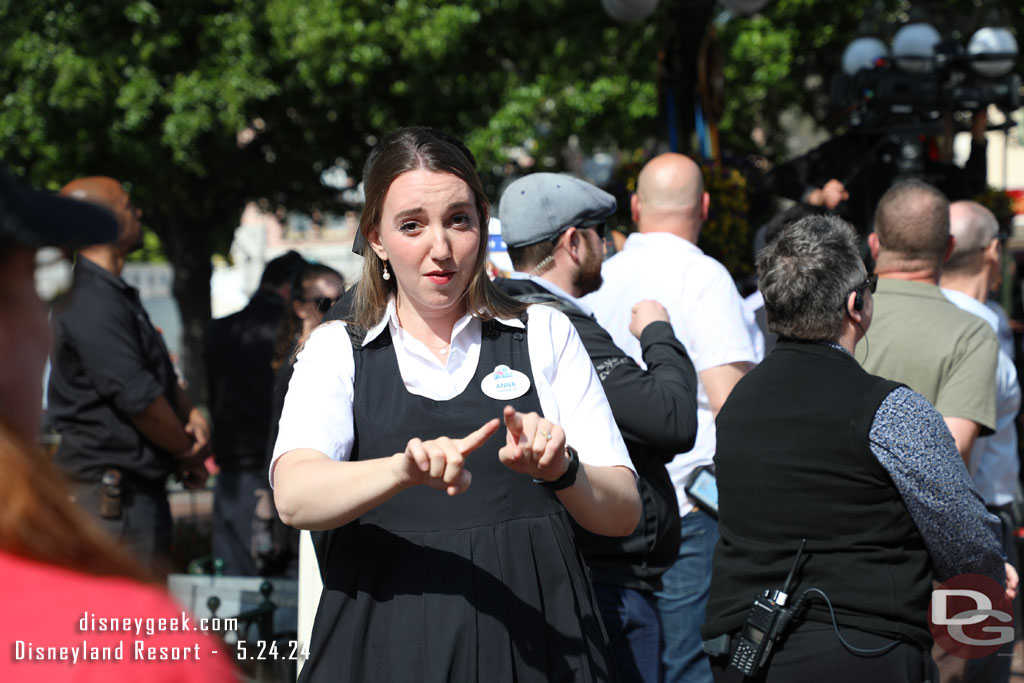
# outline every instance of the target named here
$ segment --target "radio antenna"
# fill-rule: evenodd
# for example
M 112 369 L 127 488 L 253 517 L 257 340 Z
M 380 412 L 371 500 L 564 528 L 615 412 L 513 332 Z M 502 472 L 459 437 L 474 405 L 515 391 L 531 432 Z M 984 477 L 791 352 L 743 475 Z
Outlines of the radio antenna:
M 782 593 L 788 594 L 790 590 L 796 571 L 806 543 L 806 539 L 802 539 L 798 552 L 791 569 L 786 579 L 782 589 Z

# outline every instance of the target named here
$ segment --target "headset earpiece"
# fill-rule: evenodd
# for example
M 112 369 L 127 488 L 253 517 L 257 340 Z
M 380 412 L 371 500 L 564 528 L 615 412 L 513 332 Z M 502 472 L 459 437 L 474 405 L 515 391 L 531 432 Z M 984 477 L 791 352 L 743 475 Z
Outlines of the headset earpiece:
M 853 309 L 858 312 L 862 310 L 864 305 L 864 301 L 862 296 L 860 292 L 855 292 L 855 298 L 853 304 Z

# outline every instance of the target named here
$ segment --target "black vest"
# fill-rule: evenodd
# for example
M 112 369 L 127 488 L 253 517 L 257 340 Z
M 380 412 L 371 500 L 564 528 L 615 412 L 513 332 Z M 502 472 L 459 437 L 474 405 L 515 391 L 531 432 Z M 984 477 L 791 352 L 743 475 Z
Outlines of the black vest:
M 734 631 L 742 625 L 754 597 L 766 589 L 781 588 L 803 538 L 808 540 L 790 599 L 791 603 L 807 588 L 819 588 L 830 597 L 839 624 L 930 646 L 926 615 L 931 589 L 931 566 L 924 542 L 891 478 L 870 450 L 868 437 L 877 407 L 899 384 L 869 374 L 846 352 L 816 343 L 781 340 L 767 359 L 738 382 L 717 418 L 717 465 L 721 539 L 716 547 L 704 637 Z M 831 621 L 823 600 L 811 600 L 805 619 Z
M 306 683 L 320 682 L 493 681 L 500 683 L 548 683 L 552 681 L 606 681 L 614 677 L 598 608 L 581 556 L 574 543 L 568 514 L 555 493 L 501 464 L 497 453 L 507 439 L 504 426 L 466 459 L 473 480 L 468 491 L 453 497 L 424 485 L 406 489 L 337 530 L 314 534 L 324 585 L 311 637 L 309 658 L 299 679 Z M 403 450 L 411 437 L 464 436 L 500 414 L 506 402 L 520 412 L 541 411 L 525 330 L 486 320 L 483 324 L 480 354 L 475 375 L 463 393 L 443 402 L 412 394 L 404 386 L 388 330 L 364 347 L 355 334 L 353 412 L 355 432 L 352 460 L 383 459 Z M 530 390 L 518 398 L 500 401 L 486 396 L 479 385 L 501 363 L 531 378 Z

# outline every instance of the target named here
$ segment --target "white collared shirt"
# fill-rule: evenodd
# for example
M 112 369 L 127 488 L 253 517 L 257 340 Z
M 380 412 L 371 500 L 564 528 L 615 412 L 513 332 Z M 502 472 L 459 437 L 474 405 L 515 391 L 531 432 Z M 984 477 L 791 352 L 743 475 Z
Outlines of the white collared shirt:
M 995 382 L 996 398 L 996 431 L 992 435 L 978 438 L 973 446 L 968 467 L 978 492 L 987 505 L 1001 506 L 1013 502 L 1018 479 L 1019 465 L 1016 429 L 1014 423 L 1021 404 L 1021 391 L 1015 366 L 1011 358 L 1001 349 L 998 356 Z M 943 288 L 941 293 L 960 309 L 984 319 L 998 334 L 999 324 L 998 314 L 985 304 L 964 293 L 954 290 Z
M 631 233 L 620 252 L 604 262 L 602 269 L 604 283 L 600 289 L 582 298 L 594 311 L 598 321 L 611 335 L 617 345 L 644 367 L 639 341 L 630 333 L 631 309 L 637 301 L 652 299 L 660 302 L 668 311 L 674 331 L 687 350 L 698 373 L 707 369 L 735 362 L 759 363 L 757 337 L 763 350 L 763 339 L 752 314 L 747 311 L 731 277 L 723 265 L 705 254 L 695 245 L 672 233 Z M 716 445 L 714 420 L 707 394 L 698 374 L 698 431 L 695 446 L 690 452 L 678 455 L 667 467 L 674 483 L 682 516 L 693 508 L 683 488 L 695 468 L 712 463 Z
M 597 466 L 625 466 L 636 474 L 592 363 L 568 317 L 549 306 L 529 306 L 529 332 L 527 338 L 534 383 L 544 416 L 565 430 L 568 443 L 578 451 L 581 462 Z M 348 460 L 354 444 L 353 405 L 355 367 L 350 338 L 343 322 L 331 322 L 314 331 L 298 355 L 284 405 L 270 472 L 279 455 L 302 447 L 317 450 L 336 460 Z M 386 326 L 391 332 L 398 368 L 408 392 L 438 401 L 450 400 L 464 391 L 476 373 L 480 355 L 482 322 L 467 313 L 454 324 L 446 363 L 442 364 L 425 345 L 412 337 L 399 324 L 393 300 L 381 322 L 368 331 L 363 345 L 378 337 Z M 493 417 L 501 417 L 505 402 L 494 400 Z M 505 325 L 524 328 L 520 319 L 500 320 Z M 461 438 L 464 434 L 449 434 L 453 438 Z

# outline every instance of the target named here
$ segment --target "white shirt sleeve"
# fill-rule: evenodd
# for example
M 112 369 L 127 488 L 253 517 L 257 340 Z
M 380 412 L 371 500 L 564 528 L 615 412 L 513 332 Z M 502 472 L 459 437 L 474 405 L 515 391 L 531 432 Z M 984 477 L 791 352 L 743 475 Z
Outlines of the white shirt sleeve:
M 686 290 L 685 294 L 672 301 L 661 301 L 668 311 L 677 336 L 684 344 L 698 372 L 731 363 L 744 361 L 754 363 L 760 361 L 747 319 L 748 313 L 727 270 L 713 259 L 702 259 L 687 281 L 700 287 Z M 751 315 L 750 323 L 756 327 Z
M 596 466 L 624 466 L 635 472 L 620 432 L 616 425 L 604 391 L 590 358 L 570 320 L 562 313 L 548 306 L 533 305 L 529 309 L 528 346 L 534 379 L 544 416 L 565 430 L 567 443 L 577 449 L 581 462 Z
M 300 448 L 318 450 L 334 460 L 347 460 L 351 455 L 354 441 L 353 406 L 354 363 L 352 347 L 344 323 L 339 322 L 318 327 L 311 335 L 297 357 L 284 403 L 270 468 L 270 479 L 273 484 L 274 464 L 282 454 Z
M 528 346 L 538 397 L 545 416 L 566 430 L 567 442 L 579 452 L 581 462 L 597 466 L 624 466 L 635 471 L 594 368 L 571 322 L 564 314 L 545 306 L 532 306 L 530 310 Z M 283 453 L 300 448 L 318 450 L 334 460 L 349 460 L 354 443 L 353 405 L 354 387 L 354 360 L 350 339 L 342 322 L 322 326 L 313 332 L 298 355 L 284 404 L 270 470 L 272 483 L 274 464 Z

